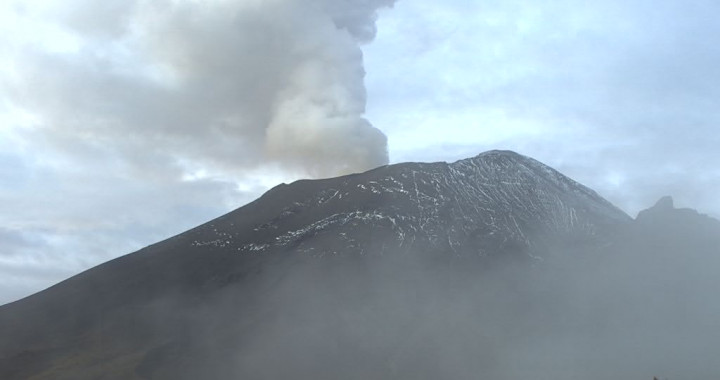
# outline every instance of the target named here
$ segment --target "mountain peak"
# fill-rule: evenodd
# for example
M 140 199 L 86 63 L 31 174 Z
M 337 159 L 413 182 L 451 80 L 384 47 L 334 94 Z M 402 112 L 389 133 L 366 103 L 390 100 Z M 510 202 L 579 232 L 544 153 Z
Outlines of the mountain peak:
M 654 209 L 665 210 L 670 210 L 674 209 L 674 202 L 672 197 L 670 196 L 663 196 L 663 197 L 659 199 L 653 207 Z
M 221 227 L 225 231 L 207 242 L 205 237 L 195 239 L 197 246 L 212 246 L 216 240 L 239 251 L 261 252 L 277 249 L 291 249 L 302 254 L 327 255 L 328 241 L 333 241 L 331 252 L 384 254 L 388 252 L 446 252 L 459 255 L 484 255 L 488 252 L 499 252 L 501 247 L 518 251 L 529 251 L 543 245 L 535 236 L 547 236 L 548 240 L 561 241 L 563 236 L 596 236 L 608 226 L 631 221 L 630 217 L 591 190 L 538 161 L 511 151 L 494 150 L 452 163 L 407 163 L 385 166 L 364 173 L 322 180 L 304 180 L 273 189 L 251 206 L 239 209 L 225 217 L 233 220 L 234 226 L 246 223 L 248 231 L 238 234 L 237 228 Z M 379 241 L 383 236 L 383 245 L 375 247 L 373 241 Z M 370 242 L 364 246 L 357 245 L 359 241 Z M 318 238 L 324 242 L 322 247 L 317 245 Z
M 473 162 L 482 163 L 494 161 L 520 162 L 529 160 L 533 160 L 526 156 L 520 154 L 514 151 L 508 150 L 490 150 L 477 154 L 476 156 L 462 159 L 450 164 L 455 164 L 463 162 Z
M 598 209 L 605 209 L 619 219 L 630 220 L 629 216 L 606 200 L 593 190 L 575 181 L 549 166 L 542 163 L 530 157 L 508 150 L 492 150 L 481 153 L 474 157 L 458 161 L 449 165 L 458 168 L 471 168 L 483 172 L 483 177 L 505 185 L 512 183 L 523 183 L 527 186 L 532 186 L 539 190 L 543 189 L 568 195 L 573 194 L 581 199 L 592 200 Z
M 717 225 L 719 222 L 715 219 L 690 208 L 676 208 L 672 196 L 663 196 L 653 206 L 638 213 L 636 220 L 644 224 L 651 223 L 656 223 L 660 221 L 664 223 L 669 223 L 675 225 L 676 227 L 684 225 L 695 225 L 699 223 L 707 223 Z
M 636 219 L 641 221 L 645 221 L 649 219 L 664 218 L 673 218 L 677 215 L 691 213 L 697 213 L 693 210 L 689 209 L 679 209 L 675 208 L 673 198 L 670 196 L 663 196 L 651 207 L 639 212 Z
M 514 159 L 522 158 L 526 159 L 529 158 L 516 152 L 511 150 L 495 149 L 497 150 L 491 150 L 479 153 L 475 158 L 488 157 L 495 157 L 516 158 Z

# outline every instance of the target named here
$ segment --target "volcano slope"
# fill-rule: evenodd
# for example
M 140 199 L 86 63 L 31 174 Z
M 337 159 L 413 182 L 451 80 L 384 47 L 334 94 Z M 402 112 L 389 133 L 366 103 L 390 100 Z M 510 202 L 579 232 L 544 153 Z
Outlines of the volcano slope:
M 531 158 L 507 151 L 492 151 L 453 163 L 408 163 L 381 167 L 365 173 L 323 180 L 304 180 L 274 188 L 254 202 L 182 234 L 91 269 L 32 296 L 0 307 L 0 379 L 439 379 L 516 379 L 521 377 L 563 379 L 647 378 L 650 374 L 700 379 L 720 374 L 710 349 L 719 339 L 716 317 L 720 306 L 715 300 L 719 222 L 690 210 L 676 210 L 667 198 L 634 220 L 594 192 Z

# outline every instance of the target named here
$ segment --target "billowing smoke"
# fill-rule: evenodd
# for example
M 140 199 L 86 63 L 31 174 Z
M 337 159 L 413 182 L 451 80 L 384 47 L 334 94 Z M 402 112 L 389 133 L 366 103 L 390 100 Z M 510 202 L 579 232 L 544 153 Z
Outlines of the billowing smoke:
M 301 175 L 328 176 L 364 170 L 387 163 L 386 137 L 363 117 L 366 101 L 361 45 L 374 39 L 376 12 L 380 7 L 391 6 L 395 0 L 264 0 L 102 1 L 75 0 L 69 3 L 25 2 L 12 8 L 19 22 L 32 21 L 48 30 L 42 44 L 21 43 L 13 53 L 21 64 L 11 68 L 12 80 L 5 81 L 13 108 L 34 115 L 34 132 L 53 148 L 87 158 L 105 154 L 143 171 L 167 172 L 168 166 L 180 173 L 253 169 L 269 163 Z

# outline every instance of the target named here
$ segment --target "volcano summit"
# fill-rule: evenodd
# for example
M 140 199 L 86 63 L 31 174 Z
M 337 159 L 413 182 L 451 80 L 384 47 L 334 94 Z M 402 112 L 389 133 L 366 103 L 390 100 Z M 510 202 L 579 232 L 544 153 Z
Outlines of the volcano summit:
M 705 299 L 717 285 L 712 268 L 718 268 L 719 222 L 690 210 L 677 210 L 667 198 L 635 220 L 590 189 L 533 159 L 508 151 L 492 151 L 453 163 L 407 163 L 380 167 L 368 172 L 323 180 L 305 180 L 275 187 L 254 202 L 189 231 L 91 269 L 32 296 L 0 307 L 0 379 L 384 379 L 517 379 L 521 377 L 567 379 L 648 378 L 648 373 L 696 379 L 720 374 L 707 348 L 719 340 L 716 318 L 720 305 Z M 674 347 L 683 351 L 669 360 Z

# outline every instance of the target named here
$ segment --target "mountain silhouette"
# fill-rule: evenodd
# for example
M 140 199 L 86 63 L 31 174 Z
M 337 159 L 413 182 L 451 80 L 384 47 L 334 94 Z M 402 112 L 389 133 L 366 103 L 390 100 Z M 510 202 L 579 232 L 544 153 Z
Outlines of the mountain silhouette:
M 702 346 L 710 340 L 715 303 L 704 304 L 695 292 L 713 289 L 712 264 L 717 263 L 718 221 L 688 209 L 675 209 L 670 197 L 633 219 L 588 188 L 533 159 L 510 151 L 491 151 L 453 163 L 407 163 L 385 166 L 360 174 L 320 180 L 303 180 L 275 187 L 254 202 L 179 235 L 91 269 L 25 299 L 0 307 L 0 379 L 339 379 L 395 378 L 416 379 L 606 378 L 610 375 L 636 375 L 690 368 L 692 360 L 678 357 L 676 369 L 663 355 L 670 355 L 671 347 L 655 348 L 650 337 L 681 322 L 703 328 L 685 332 Z M 639 366 L 631 366 L 610 339 L 642 351 Z M 701 359 L 708 354 L 672 333 L 671 341 Z M 694 376 L 713 375 L 718 366 L 694 366 Z M 651 323 L 635 326 L 639 307 L 646 307 Z M 624 365 L 601 365 L 608 357 Z M 656 335 L 657 344 L 670 344 Z M 662 297 L 675 293 L 670 303 Z

